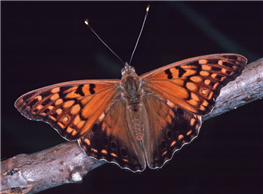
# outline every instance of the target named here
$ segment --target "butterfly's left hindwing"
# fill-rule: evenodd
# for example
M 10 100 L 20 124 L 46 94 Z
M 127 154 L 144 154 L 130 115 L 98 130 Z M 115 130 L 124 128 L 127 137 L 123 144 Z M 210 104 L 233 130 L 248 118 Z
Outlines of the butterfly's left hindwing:
M 201 117 L 197 115 L 192 114 L 188 112 L 166 99 L 158 97 L 151 92 L 146 90 L 143 98 L 144 106 L 143 117 L 144 117 L 143 121 L 145 129 L 145 132 L 143 142 L 145 153 L 147 160 L 148 166 L 153 169 L 162 167 L 166 161 L 170 160 L 175 152 L 181 149 L 183 145 L 191 142 L 198 135 L 201 124 Z
M 60 135 L 68 140 L 75 140 L 79 138 L 89 130 L 108 104 L 115 99 L 111 98 L 117 92 L 118 80 L 114 81 L 102 81 L 98 80 L 92 81 L 76 81 L 61 83 L 38 89 L 25 94 L 16 100 L 15 106 L 26 118 L 39 121 L 43 121 L 49 124 L 58 131 Z

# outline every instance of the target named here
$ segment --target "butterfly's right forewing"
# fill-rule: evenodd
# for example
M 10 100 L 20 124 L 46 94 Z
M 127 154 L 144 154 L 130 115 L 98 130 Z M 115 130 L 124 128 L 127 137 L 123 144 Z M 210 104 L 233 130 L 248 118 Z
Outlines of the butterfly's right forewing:
M 108 104 L 114 101 L 113 96 L 119 91 L 116 89 L 118 86 L 118 80 L 107 81 L 101 80 L 84 80 L 82 81 L 78 81 L 66 82 L 49 86 L 32 91 L 23 95 L 15 102 L 15 106 L 26 118 L 34 120 L 43 121 L 49 124 L 58 131 L 61 136 L 68 140 L 75 140 L 79 138 L 89 130 Z

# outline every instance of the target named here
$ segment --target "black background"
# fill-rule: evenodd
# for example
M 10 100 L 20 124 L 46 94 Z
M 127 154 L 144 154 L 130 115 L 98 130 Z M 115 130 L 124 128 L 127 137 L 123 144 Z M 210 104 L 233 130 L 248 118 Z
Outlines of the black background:
M 2 16 L 1 26 L 2 32 L 2 69 L 2 88 L 1 92 L 2 130 L 1 142 L 2 160 L 21 153 L 33 153 L 56 145 L 65 141 L 48 124 L 26 120 L 12 105 L 19 96 L 34 89 L 65 81 L 87 79 L 103 79 L 120 78 L 120 71 L 123 66 L 113 54 L 104 46 L 99 41 L 84 24 L 84 20 L 88 18 L 93 28 L 102 38 L 124 61 L 128 61 L 134 46 L 140 29 L 147 4 L 151 5 L 149 15 L 140 41 L 131 65 L 134 66 L 138 75 L 170 63 L 191 57 L 209 54 L 230 52 L 242 54 L 248 58 L 250 63 L 263 56 L 263 25 L 262 2 L 100 2 L 1 2 Z M 193 142 L 174 155 L 173 159 L 160 170 L 151 170 L 147 169 L 142 173 L 133 173 L 121 169 L 113 164 L 107 164 L 92 171 L 85 177 L 83 183 L 64 185 L 41 193 L 217 193 L 262 193 L 263 170 L 262 156 L 263 102 L 259 100 L 207 121 L 203 124 L 199 137 Z

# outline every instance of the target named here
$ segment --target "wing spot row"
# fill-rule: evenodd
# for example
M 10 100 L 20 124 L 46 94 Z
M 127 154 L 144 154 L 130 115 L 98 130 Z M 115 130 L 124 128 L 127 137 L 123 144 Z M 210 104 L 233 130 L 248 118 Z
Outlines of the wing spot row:
M 100 122 L 104 119 L 105 115 L 103 112 L 99 117 L 98 120 Z
M 90 143 L 90 140 L 87 138 L 86 137 L 84 141 L 89 147 Z
M 63 105 L 64 108 L 68 108 L 72 106 L 75 102 L 74 100 L 68 100 L 70 101 L 66 101 Z
M 179 136 L 178 134 L 178 139 L 181 140 L 185 137 L 181 134 Z
M 56 118 L 54 116 L 50 115 L 49 114 L 49 118 L 54 121 L 56 121 Z
M 60 88 L 58 87 L 53 89 L 52 88 L 51 93 L 58 93 L 60 90 Z
M 212 80 L 207 79 L 203 82 L 207 85 L 210 85 L 211 81 Z
M 101 150 L 101 153 L 106 155 L 108 152 L 105 150 Z
M 39 95 L 34 98 L 38 100 L 38 101 L 42 100 L 42 96 L 40 95 Z
M 201 94 L 204 95 L 206 95 L 208 91 L 207 89 L 202 88 L 201 90 Z
M 190 123 L 191 127 L 192 126 L 194 125 L 196 120 L 193 118 L 191 118 Z
M 202 65 L 207 64 L 208 61 L 204 59 L 198 61 L 200 65 L 201 64 Z
M 81 108 L 79 104 L 74 105 L 71 109 L 71 113 L 72 115 L 76 115 L 78 112 L 79 114 L 79 112 Z
M 69 117 L 68 116 L 64 116 L 66 117 L 63 117 L 62 121 L 64 122 L 68 122 L 69 121 Z
M 199 102 L 200 100 L 198 96 L 194 93 L 191 93 L 191 98 L 194 100 Z
M 194 76 L 190 77 L 190 80 L 197 83 L 200 82 L 202 82 L 202 77 L 198 76 Z
M 37 106 L 36 109 L 39 110 L 43 108 L 43 105 L 41 104 Z
M 50 97 L 51 100 L 55 100 L 59 99 L 59 94 L 57 93 L 53 95 Z
M 219 60 L 218 63 L 219 65 L 223 65 L 223 61 L 221 60 Z
M 176 141 L 173 141 L 170 145 L 170 147 L 173 147 L 176 143 Z
M 206 71 L 210 71 L 211 70 L 211 66 L 207 65 L 202 65 L 202 70 Z
M 58 99 L 55 103 L 56 106 L 62 104 L 63 102 L 64 101 L 60 98 L 61 99 Z
M 192 130 L 189 130 L 186 134 L 188 137 L 192 132 Z
M 64 126 L 61 122 L 57 122 L 57 123 L 63 130 L 65 128 L 65 124 Z
M 213 87 L 213 90 L 215 90 L 219 84 L 219 82 L 216 82 Z
M 61 110 L 60 108 L 56 110 L 56 112 L 59 116 L 62 112 L 62 108 Z
M 91 151 L 95 153 L 99 153 L 97 152 L 99 151 L 93 148 L 91 148 Z
M 199 75 L 200 74 L 202 76 L 209 76 L 209 72 L 205 71 L 200 71 Z
M 191 99 L 187 101 L 188 103 L 195 107 L 198 105 L 198 102 L 192 99 Z
M 163 151 L 162 157 L 164 157 L 167 153 L 167 151 L 165 151 L 164 153 Z
M 82 120 L 77 124 L 77 128 L 80 129 L 82 128 L 85 123 L 85 122 L 86 121 Z
M 204 107 L 207 107 L 209 103 L 205 100 L 204 100 L 202 104 Z
M 116 158 L 119 156 L 115 155 L 117 154 L 111 153 L 111 157 L 112 156 Z
M 66 130 L 68 134 L 72 134 L 71 133 L 74 129 L 70 127 L 67 127 L 67 130 Z
M 199 88 L 196 86 L 197 85 L 192 82 L 188 82 L 187 81 L 186 86 L 190 91 L 195 91 Z

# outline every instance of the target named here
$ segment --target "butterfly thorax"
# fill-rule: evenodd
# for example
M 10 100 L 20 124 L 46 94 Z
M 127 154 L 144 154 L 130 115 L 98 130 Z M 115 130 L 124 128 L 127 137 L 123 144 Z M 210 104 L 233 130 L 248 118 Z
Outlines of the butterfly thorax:
M 122 73 L 121 86 L 123 90 L 123 97 L 125 100 L 127 104 L 127 108 L 131 117 L 132 125 L 133 131 L 134 129 L 136 139 L 138 140 L 142 140 L 143 136 L 143 130 L 141 113 L 142 111 L 142 103 L 140 79 L 138 75 L 135 73 L 135 69 L 131 66 L 130 66 L 126 63 L 124 69 L 123 67 Z
M 126 63 L 124 68 L 122 69 L 122 73 L 121 86 L 123 89 L 123 93 L 125 97 L 128 101 L 127 100 L 128 105 L 135 105 L 139 103 L 140 103 L 141 95 L 140 80 L 139 76 L 135 73 L 135 69 Z

